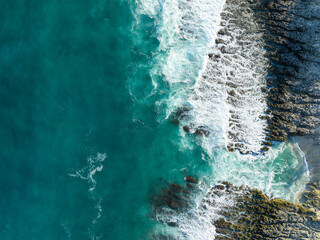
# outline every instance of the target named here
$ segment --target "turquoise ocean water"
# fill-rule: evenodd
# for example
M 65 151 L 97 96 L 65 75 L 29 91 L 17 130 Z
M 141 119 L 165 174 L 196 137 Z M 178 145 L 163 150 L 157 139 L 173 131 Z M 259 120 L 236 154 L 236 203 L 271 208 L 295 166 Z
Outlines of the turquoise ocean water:
M 167 50 L 163 50 L 160 39 L 164 34 L 152 14 L 137 14 L 137 3 L 130 0 L 56 1 L 12 0 L 0 3 L 0 110 L 0 154 L 1 158 L 0 165 L 0 239 L 101 239 L 124 240 L 147 239 L 155 224 L 149 217 L 151 196 L 167 182 L 181 182 L 186 175 L 195 175 L 202 179 L 231 180 L 243 168 L 253 168 L 249 163 L 237 160 L 239 156 L 221 151 L 214 152 L 214 158 L 207 156 L 196 137 L 190 137 L 186 142 L 179 126 L 172 124 L 166 117 L 168 104 L 161 101 L 171 95 L 169 84 L 164 80 L 167 76 L 157 73 L 157 91 L 155 87 L 154 67 L 166 58 Z M 287 182 L 286 190 L 292 187 L 285 175 L 296 171 L 301 172 L 302 156 L 291 142 L 280 146 L 272 161 L 256 164 L 256 168 L 264 172 L 270 172 L 274 180 L 266 180 L 268 187 L 270 182 Z M 286 167 L 294 165 L 289 172 L 283 171 Z M 223 168 L 232 175 L 224 175 Z M 290 164 L 289 160 L 297 164 Z
M 150 66 L 151 51 L 157 48 L 158 40 L 149 36 L 149 31 L 154 31 L 152 21 L 146 17 L 145 24 L 135 31 L 142 34 L 138 37 L 132 30 L 134 20 L 132 13 L 133 3 L 118 0 L 98 1 L 17 1 L 1 1 L 0 53 L 1 145 L 1 174 L 0 239 L 100 239 L 143 239 L 146 231 L 150 230 L 150 222 L 147 217 L 149 198 L 153 189 L 159 186 L 161 177 L 168 180 L 183 175 L 179 170 L 201 158 L 198 151 L 186 152 L 178 151 L 175 138 L 179 137 L 175 127 L 169 123 L 159 125 L 153 99 L 148 102 L 134 102 L 128 89 L 129 80 L 132 88 L 141 99 L 151 86 L 148 70 Z M 94 178 L 97 183 L 94 190 L 90 193 L 91 181 L 68 175 L 83 169 L 85 178 L 90 170 L 88 157 L 96 158 L 98 153 L 106 154 L 102 171 L 95 174 Z M 101 205 L 101 217 L 97 218 L 99 211 L 96 205 Z

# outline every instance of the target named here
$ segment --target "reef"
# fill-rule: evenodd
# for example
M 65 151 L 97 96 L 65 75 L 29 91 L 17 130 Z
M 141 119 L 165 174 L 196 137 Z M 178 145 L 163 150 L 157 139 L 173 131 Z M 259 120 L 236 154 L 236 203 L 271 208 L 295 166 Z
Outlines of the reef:
M 204 200 L 204 206 L 214 205 L 216 197 L 220 197 L 226 195 L 233 199 L 233 203 L 228 208 L 222 209 L 219 213 L 220 216 L 212 222 L 215 227 L 217 235 L 215 239 L 223 240 L 232 239 L 296 239 L 302 240 L 320 239 L 320 219 L 319 215 L 320 199 L 320 183 L 309 183 L 307 189 L 303 194 L 299 203 L 295 204 L 281 199 L 275 199 L 267 196 L 261 190 L 253 189 L 246 187 L 237 187 L 229 183 L 223 183 L 214 187 L 210 190 L 208 195 Z
M 154 211 L 157 212 L 162 211 L 164 207 L 165 207 L 177 212 L 186 211 L 193 204 L 190 200 L 190 196 L 196 192 L 198 187 L 197 188 L 198 181 L 195 177 L 191 176 L 186 176 L 184 180 L 186 181 L 183 185 L 179 185 L 174 183 L 166 183 L 166 186 L 163 187 L 159 193 L 155 194 L 152 200 L 152 206 L 154 207 Z

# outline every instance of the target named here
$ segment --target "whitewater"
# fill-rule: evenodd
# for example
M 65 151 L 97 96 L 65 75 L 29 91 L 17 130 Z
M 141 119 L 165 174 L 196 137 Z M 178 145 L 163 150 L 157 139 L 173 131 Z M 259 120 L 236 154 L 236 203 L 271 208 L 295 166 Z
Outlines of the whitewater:
M 240 187 L 260 188 L 267 196 L 296 202 L 306 183 L 318 181 L 320 166 L 318 159 L 320 132 L 302 137 L 295 135 L 313 130 L 320 124 L 319 46 L 320 12 L 320 0 L 106 0 L 80 1 L 56 1 L 16 0 L 1 2 L 0 64 L 1 152 L 1 197 L 0 239 L 69 239 L 73 240 L 104 239 L 122 240 L 161 239 L 206 240 L 216 238 L 215 220 L 226 218 L 219 213 L 232 208 L 237 199 L 230 195 L 213 195 L 212 187 L 223 187 L 222 181 Z
M 233 2 L 229 1 L 228 6 L 223 9 L 226 1 L 174 1 L 154 2 L 143 1 L 138 3 L 139 8 L 137 12 L 141 14 L 147 14 L 155 19 L 157 35 L 160 41 L 159 53 L 156 57 L 156 66 L 152 69 L 151 74 L 155 90 L 160 85 L 159 81 L 165 81 L 170 86 L 168 96 L 161 101 L 156 103 L 159 107 L 166 106 L 165 118 L 169 118 L 171 114 L 179 108 L 184 107 L 189 108 L 180 119 L 181 126 L 188 126 L 193 133 L 198 129 L 204 129 L 212 134 L 203 140 L 203 146 L 208 154 L 212 154 L 213 147 L 226 147 L 230 150 L 239 150 L 244 153 L 259 153 L 263 145 L 265 138 L 264 130 L 267 122 L 263 119 L 267 107 L 265 96 L 261 89 L 265 84 L 265 74 L 268 63 L 264 56 L 262 34 L 259 30 L 259 25 L 254 22 L 254 16 L 247 5 L 240 7 L 237 1 Z M 159 76 L 164 77 L 159 80 Z
M 291 140 L 271 147 L 266 138 L 266 119 L 269 115 L 265 91 L 267 70 L 270 64 L 265 55 L 263 33 L 264 25 L 257 21 L 249 2 L 236 0 L 225 1 L 221 0 L 185 0 L 175 0 L 159 1 L 137 0 L 136 20 L 145 15 L 153 19 L 159 44 L 159 48 L 153 59 L 155 64 L 150 73 L 154 89 L 150 94 L 161 94 L 162 99 L 156 102 L 160 122 L 167 121 L 174 116 L 178 119 L 182 148 L 188 148 L 195 143 L 204 149 L 203 160 L 212 165 L 212 173 L 208 176 L 202 176 L 201 192 L 194 196 L 195 207 L 187 213 L 173 214 L 168 208 L 156 217 L 158 221 L 164 223 L 174 222 L 178 226 L 174 229 L 160 225 L 154 232 L 173 236 L 177 239 L 214 239 L 215 231 L 211 221 L 218 218 L 217 210 L 233 204 L 232 199 L 215 199 L 216 207 L 205 212 L 200 205 L 210 187 L 222 181 L 227 181 L 239 185 L 246 185 L 264 190 L 268 195 L 292 201 L 296 201 L 299 194 L 308 180 L 308 169 L 304 154 L 296 143 Z M 291 178 L 292 174 L 298 177 Z

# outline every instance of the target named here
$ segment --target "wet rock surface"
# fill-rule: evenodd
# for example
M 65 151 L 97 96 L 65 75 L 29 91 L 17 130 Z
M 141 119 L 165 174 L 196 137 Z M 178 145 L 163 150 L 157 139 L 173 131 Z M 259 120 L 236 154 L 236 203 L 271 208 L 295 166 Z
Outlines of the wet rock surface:
M 191 176 L 187 176 L 186 178 L 185 176 L 185 181 L 189 182 L 187 183 L 192 183 L 197 184 L 198 182 L 199 181 L 195 178 Z
M 208 55 L 209 61 L 206 72 L 203 77 L 205 79 L 200 89 L 203 93 L 204 98 L 209 99 L 215 103 L 216 98 L 225 99 L 225 103 L 218 103 L 225 106 L 221 111 L 225 112 L 225 119 L 220 119 L 219 125 L 222 121 L 226 121 L 225 131 L 227 135 L 226 146 L 229 151 L 239 150 L 242 154 L 253 153 L 258 153 L 262 150 L 265 137 L 266 120 L 260 117 L 265 115 L 264 111 L 267 107 L 265 95 L 260 89 L 265 85 L 264 77 L 266 73 L 267 60 L 264 55 L 262 32 L 263 28 L 260 24 L 255 22 L 255 13 L 251 8 L 251 3 L 247 1 L 233 0 L 228 0 L 225 4 L 223 10 L 220 15 L 221 19 L 220 26 L 215 43 L 211 51 Z M 212 116 L 213 119 L 217 116 Z
M 178 107 L 172 114 L 170 117 L 170 119 L 171 123 L 175 124 L 179 124 L 182 119 L 186 117 L 186 116 L 190 110 L 190 106 L 185 105 L 185 106 Z
M 188 115 L 188 114 L 191 110 L 190 106 L 184 106 L 182 107 L 178 107 L 173 113 L 170 117 L 170 122 L 175 125 L 179 125 Z M 194 124 L 190 124 L 190 126 L 185 125 L 185 126 L 182 127 L 183 131 L 187 133 L 194 134 L 195 136 L 202 137 L 207 137 L 210 135 L 210 131 L 204 126 L 194 126 Z
M 203 114 L 198 118 L 206 119 L 209 115 L 212 121 L 199 124 L 193 122 L 186 124 L 182 120 L 194 111 L 191 106 L 183 106 L 178 108 L 171 121 L 176 124 L 183 123 L 182 127 L 184 131 L 201 137 L 214 136 L 215 128 L 210 123 L 226 123 L 225 130 L 227 134 L 226 146 L 229 151 L 239 150 L 242 154 L 267 152 L 273 141 L 285 141 L 292 136 L 303 136 L 313 134 L 320 125 L 320 30 L 320 0 L 277 0 L 273 1 L 265 0 L 227 0 L 221 14 L 221 20 L 216 39 L 208 56 L 208 63 L 202 77 L 198 80 L 197 94 L 193 97 L 193 101 L 197 102 L 196 114 Z M 224 109 L 218 108 L 225 105 Z
M 180 229 L 181 222 L 175 217 L 182 213 L 188 216 L 198 216 L 198 219 L 208 219 L 206 228 L 212 228 L 212 237 L 219 240 L 252 239 L 263 239 L 312 240 L 320 239 L 320 182 L 312 183 L 307 184 L 305 191 L 302 193 L 298 203 L 294 203 L 280 199 L 273 198 L 266 195 L 260 190 L 251 188 L 247 186 L 236 186 L 228 182 L 223 182 L 219 183 L 210 189 L 199 204 L 198 206 L 192 205 L 190 200 L 197 194 L 197 190 L 198 184 L 196 179 L 192 177 L 185 177 L 185 185 L 169 184 L 167 188 L 162 189 L 162 192 L 155 197 L 153 201 L 154 213 L 154 218 L 172 228 Z M 189 239 L 176 237 L 169 235 L 154 235 L 152 239 Z
M 313 134 L 320 124 L 320 47 L 320 9 L 318 0 L 251 0 L 239 2 L 236 12 L 232 7 L 238 1 L 230 0 L 226 3 L 225 11 L 221 15 L 223 28 L 218 32 L 216 44 L 223 53 L 219 55 L 212 54 L 208 57 L 219 60 L 222 56 L 230 55 L 232 49 L 229 38 L 234 42 L 234 26 L 239 25 L 243 30 L 242 34 L 255 37 L 262 33 L 263 45 L 265 51 L 264 56 L 267 60 L 265 76 L 267 87 L 262 87 L 261 91 L 266 95 L 268 108 L 263 115 L 258 116 L 268 121 L 265 130 L 266 137 L 260 152 L 265 152 L 272 141 L 284 141 L 293 136 L 303 136 Z M 228 88 L 228 104 L 235 104 L 238 95 L 243 95 L 239 90 L 243 86 L 235 81 L 234 71 L 226 78 L 231 82 L 227 82 Z M 232 142 L 227 147 L 230 151 L 239 150 L 245 154 L 245 145 L 238 134 L 229 133 Z M 238 112 L 231 112 L 230 122 L 234 129 L 241 128 Z M 244 49 L 249 47 L 251 41 L 247 42 L 236 36 L 238 47 L 243 40 L 242 49 L 238 51 L 239 55 L 245 54 Z M 255 65 L 263 61 L 259 59 L 257 53 Z M 252 19 L 255 24 L 247 24 L 248 19 Z M 255 50 L 251 46 L 249 50 Z
M 266 117 L 268 122 L 267 133 L 267 140 L 272 141 L 285 141 L 288 137 L 296 135 L 304 136 L 314 132 L 319 125 L 320 103 L 320 51 L 319 47 L 320 39 L 320 8 L 316 6 L 320 1 L 308 0 L 279 0 L 273 1 L 261 0 L 259 1 L 252 1 L 252 9 L 255 11 L 256 21 L 264 26 L 264 36 L 266 52 L 266 56 L 269 61 L 269 67 L 267 77 L 267 83 L 268 105 L 271 110 L 271 116 Z
M 211 189 L 204 204 L 214 205 L 215 201 L 207 199 L 215 199 L 215 194 L 220 197 L 224 195 L 233 198 L 234 203 L 229 208 L 219 210 L 220 217 L 214 220 L 213 223 L 216 228 L 217 235 L 215 239 L 225 240 L 230 239 L 316 239 L 320 239 L 320 221 L 319 214 L 320 184 L 309 184 L 307 189 L 302 196 L 300 204 L 296 204 L 283 200 L 270 198 L 261 191 L 256 189 L 252 189 L 243 186 L 239 188 L 229 183 L 222 183 Z

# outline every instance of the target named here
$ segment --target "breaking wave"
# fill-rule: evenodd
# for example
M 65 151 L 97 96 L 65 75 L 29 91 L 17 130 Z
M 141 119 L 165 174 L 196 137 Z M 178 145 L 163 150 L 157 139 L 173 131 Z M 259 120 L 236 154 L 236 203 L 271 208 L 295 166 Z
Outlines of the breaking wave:
M 201 206 L 204 197 L 212 186 L 221 181 L 228 181 L 236 185 L 246 185 L 264 190 L 266 194 L 292 201 L 296 201 L 299 194 L 308 180 L 308 168 L 304 154 L 296 143 L 289 141 L 269 147 L 273 144 L 268 140 L 267 119 L 271 117 L 267 99 L 267 84 L 270 67 L 274 64 L 269 58 L 265 34 L 266 26 L 263 19 L 258 19 L 257 11 L 253 6 L 260 1 L 220 0 L 165 0 L 161 1 L 137 0 L 137 15 L 146 15 L 154 20 L 159 47 L 155 57 L 155 65 L 150 72 L 155 92 L 165 97 L 157 103 L 160 120 L 168 119 L 174 117 L 179 126 L 183 139 L 193 139 L 195 134 L 207 154 L 204 158 L 212 165 L 213 173 L 201 184 L 201 191 L 194 196 L 194 207 L 186 212 L 173 214 L 170 209 L 165 209 L 155 217 L 160 223 L 174 223 L 175 228 L 160 225 L 155 231 L 157 240 L 166 235 L 166 239 L 214 239 L 215 231 L 212 221 L 218 217 L 217 211 L 233 203 L 232 198 L 215 199 L 215 206 L 209 205 L 205 211 Z
M 193 133 L 200 129 L 210 133 L 203 140 L 203 146 L 210 155 L 215 147 L 226 147 L 230 150 L 239 150 L 244 153 L 260 153 L 265 137 L 264 130 L 266 126 L 266 121 L 262 119 L 267 106 L 264 94 L 260 88 L 265 86 L 265 76 L 267 64 L 264 54 L 261 26 L 254 21 L 254 15 L 248 4 L 242 4 L 238 1 L 228 1 L 226 5 L 222 0 L 211 1 L 207 0 L 197 1 L 158 1 L 138 0 L 138 14 L 147 15 L 155 20 L 157 38 L 160 42 L 155 66 L 151 71 L 151 77 L 156 91 L 163 93 L 162 85 L 168 86 L 168 93 L 166 97 L 157 103 L 160 115 L 164 107 L 164 118 L 168 118 L 181 108 L 187 109 L 179 119 L 181 127 L 187 127 Z

